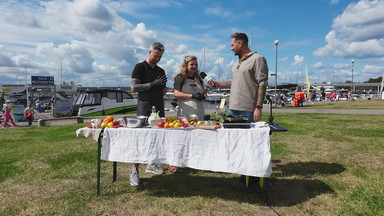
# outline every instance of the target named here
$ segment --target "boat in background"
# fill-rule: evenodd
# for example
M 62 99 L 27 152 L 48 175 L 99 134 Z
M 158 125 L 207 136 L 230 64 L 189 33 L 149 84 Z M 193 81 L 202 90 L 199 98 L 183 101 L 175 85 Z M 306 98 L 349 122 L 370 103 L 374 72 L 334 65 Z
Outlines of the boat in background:
M 217 102 L 223 100 L 221 99 L 225 99 L 228 100 L 230 96 L 230 89 L 219 89 L 217 90 L 208 92 L 206 101 L 207 100 L 211 102 Z
M 98 116 L 112 115 L 119 114 L 129 114 L 136 113 L 137 109 L 137 100 L 133 96 L 126 92 L 121 90 L 94 90 L 81 93 L 77 99 L 72 109 L 72 115 L 83 116 L 83 117 Z
M 164 100 L 171 100 L 175 99 L 174 92 L 174 88 L 168 88 L 168 89 L 165 95 L 163 96 Z

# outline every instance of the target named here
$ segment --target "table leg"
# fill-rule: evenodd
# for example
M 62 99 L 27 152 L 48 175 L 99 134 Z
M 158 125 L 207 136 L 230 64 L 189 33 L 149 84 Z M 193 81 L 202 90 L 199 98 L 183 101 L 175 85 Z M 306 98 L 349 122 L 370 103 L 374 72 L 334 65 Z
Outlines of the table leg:
M 258 181 L 259 194 L 262 199 L 267 203 L 269 202 L 269 191 L 268 182 L 268 178 L 260 177 L 261 178 L 256 178 Z M 248 187 L 250 182 L 250 178 L 249 176 L 245 176 L 245 184 L 246 190 Z
M 264 198 L 265 203 L 269 204 L 269 191 L 268 178 L 265 178 L 261 177 L 259 181 L 260 195 L 263 200 Z
M 98 139 L 98 148 L 97 165 L 97 196 L 100 196 L 100 171 L 101 163 L 100 159 L 101 155 L 101 133 Z
M 113 162 L 113 182 L 115 182 L 117 177 L 117 162 Z

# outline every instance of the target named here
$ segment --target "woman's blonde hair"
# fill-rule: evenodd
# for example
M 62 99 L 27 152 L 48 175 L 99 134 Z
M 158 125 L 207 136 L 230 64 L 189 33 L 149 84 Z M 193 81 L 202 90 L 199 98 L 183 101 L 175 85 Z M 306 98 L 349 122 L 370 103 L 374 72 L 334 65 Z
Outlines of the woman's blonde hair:
M 188 63 L 193 60 L 196 60 L 197 62 L 197 57 L 195 56 L 185 56 L 185 57 L 181 65 L 179 75 L 180 73 L 184 80 L 185 79 L 186 79 L 188 75 Z M 199 70 L 197 70 L 196 74 L 194 76 L 194 80 L 196 84 L 200 82 L 201 82 L 201 78 L 199 74 Z

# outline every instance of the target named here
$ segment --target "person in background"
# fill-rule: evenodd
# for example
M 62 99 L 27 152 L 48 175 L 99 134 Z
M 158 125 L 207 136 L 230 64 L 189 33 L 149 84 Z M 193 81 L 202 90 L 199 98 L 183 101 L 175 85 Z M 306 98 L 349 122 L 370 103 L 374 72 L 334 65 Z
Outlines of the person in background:
M 303 104 L 306 99 L 306 93 L 304 91 L 300 90 L 300 94 L 299 97 L 300 95 L 299 106 L 302 107 L 303 107 Z
M 2 125 L 4 127 L 6 127 L 8 122 L 9 121 L 10 121 L 14 128 L 15 126 L 16 128 L 16 125 L 13 118 L 11 114 L 11 108 L 9 106 L 10 100 L 5 100 L 5 102 L 4 102 L 2 111 L 4 112 L 4 121 Z
M 2 110 L 3 106 L 3 105 L 5 101 L 4 92 L 0 92 L 0 107 Z M 0 125 L 1 123 L 1 119 L 2 119 L 4 115 L 3 116 L 3 111 L 0 111 Z
M 321 100 L 324 104 L 325 100 L 325 95 L 326 97 L 325 88 L 323 87 L 320 88 L 321 94 Z
M 248 122 L 261 121 L 263 104 L 266 92 L 266 88 L 268 84 L 268 68 L 266 59 L 257 53 L 251 51 L 248 45 L 248 36 L 244 33 L 234 33 L 231 37 L 231 50 L 239 58 L 232 68 L 232 72 L 233 80 L 225 82 L 213 82 L 213 86 L 224 88 L 230 88 L 230 100 L 228 113 L 234 115 L 242 115 L 248 117 Z
M 331 94 L 331 102 L 334 102 L 336 98 L 336 94 L 337 93 L 333 92 Z
M 31 125 L 32 127 L 32 122 L 34 118 L 34 114 L 35 114 L 33 107 L 30 103 L 27 108 L 24 111 L 24 115 L 28 121 L 30 127 Z
M 175 76 L 174 81 L 174 95 L 178 100 L 178 106 L 179 104 L 178 113 L 179 117 L 185 116 L 189 114 L 196 114 L 199 120 L 204 120 L 205 113 L 203 100 L 205 100 L 205 90 L 204 86 L 203 81 L 199 74 L 198 67 L 197 58 L 194 56 L 186 56 L 181 64 L 180 73 Z
M 165 116 L 163 95 L 167 92 L 166 86 L 167 78 L 164 69 L 160 68 L 157 64 L 161 59 L 164 52 L 164 46 L 158 42 L 154 42 L 150 47 L 148 56 L 146 60 L 137 64 L 136 65 L 132 73 L 131 88 L 133 93 L 138 92 L 138 96 L 137 115 L 149 116 L 152 110 L 153 105 L 159 113 L 160 118 Z M 139 173 L 139 164 L 134 162 L 130 176 L 130 182 L 131 186 L 137 186 L 140 184 Z M 159 175 L 165 172 L 155 164 L 149 164 L 146 168 L 146 172 L 150 172 Z

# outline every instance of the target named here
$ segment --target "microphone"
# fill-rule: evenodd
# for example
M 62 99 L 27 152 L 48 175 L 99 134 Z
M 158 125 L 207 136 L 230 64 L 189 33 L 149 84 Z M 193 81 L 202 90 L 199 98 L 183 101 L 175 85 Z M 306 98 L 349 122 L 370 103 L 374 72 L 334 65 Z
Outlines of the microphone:
M 202 72 L 200 73 L 201 79 L 202 77 L 204 81 L 205 80 L 209 85 L 213 87 L 214 86 L 214 82 L 211 77 L 204 72 Z

